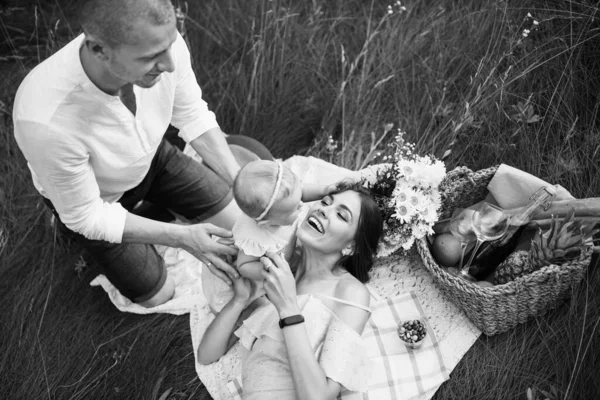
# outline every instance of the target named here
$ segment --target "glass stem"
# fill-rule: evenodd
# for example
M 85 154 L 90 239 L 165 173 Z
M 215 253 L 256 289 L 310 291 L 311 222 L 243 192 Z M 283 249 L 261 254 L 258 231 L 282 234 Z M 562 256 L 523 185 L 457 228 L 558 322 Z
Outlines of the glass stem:
M 462 269 L 464 261 L 464 257 L 466 250 L 467 246 L 467 242 L 460 242 L 461 248 L 461 253 L 460 260 L 458 268 L 460 270 Z
M 482 240 L 477 239 L 477 242 L 469 260 L 467 264 L 462 268 L 461 272 L 467 274 L 468 274 L 469 269 L 474 258 L 479 248 L 483 242 Z

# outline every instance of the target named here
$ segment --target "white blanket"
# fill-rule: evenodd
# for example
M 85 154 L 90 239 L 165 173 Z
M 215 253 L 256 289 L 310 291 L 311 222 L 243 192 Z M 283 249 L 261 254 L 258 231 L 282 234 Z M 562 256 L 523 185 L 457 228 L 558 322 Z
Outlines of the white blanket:
M 466 317 L 463 312 L 447 299 L 434 284 L 431 276 L 423 266 L 417 253 L 413 251 L 406 255 L 391 256 L 378 261 L 373 271 L 369 287 L 384 299 L 411 291 L 416 293 L 430 324 L 439 342 L 446 367 L 451 372 L 481 333 Z M 101 286 L 108 294 L 111 300 L 119 310 L 133 313 L 144 314 L 160 312 L 180 315 L 190 312 L 190 325 L 194 354 L 203 334 L 213 317 L 202 287 L 202 263 L 183 250 L 159 247 L 159 251 L 163 256 L 176 285 L 175 295 L 173 299 L 160 306 L 148 309 L 133 303 L 119 293 L 102 274 L 91 282 L 92 286 Z M 238 374 L 243 351 L 237 344 L 218 362 L 209 366 L 202 366 L 196 362 L 196 369 L 201 380 L 215 400 L 231 399 L 226 384 Z M 305 182 L 331 183 L 348 176 L 356 177 L 357 172 L 349 171 L 315 158 L 295 156 L 285 161 Z M 375 176 L 376 166 L 360 172 L 361 176 L 369 178 Z M 434 389 L 419 398 L 428 400 L 435 393 Z

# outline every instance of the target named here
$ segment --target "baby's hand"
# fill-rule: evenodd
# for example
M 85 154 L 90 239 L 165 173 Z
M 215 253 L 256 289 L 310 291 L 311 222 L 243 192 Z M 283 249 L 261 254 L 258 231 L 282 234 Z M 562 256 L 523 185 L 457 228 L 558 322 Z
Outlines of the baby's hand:
M 234 294 L 233 301 L 246 307 L 252 297 L 252 295 L 255 290 L 255 284 L 249 279 L 241 276 L 238 278 L 233 280 L 233 288 Z

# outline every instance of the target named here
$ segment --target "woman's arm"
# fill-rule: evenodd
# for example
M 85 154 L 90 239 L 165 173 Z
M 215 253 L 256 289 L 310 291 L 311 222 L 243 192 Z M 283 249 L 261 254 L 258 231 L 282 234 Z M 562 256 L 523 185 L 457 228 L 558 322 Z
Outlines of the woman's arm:
M 321 185 L 323 184 L 315 184 L 303 183 L 302 188 L 302 202 L 309 202 L 319 200 L 323 198 L 323 197 L 327 195 L 335 189 L 335 184 Z
M 305 324 L 297 324 L 283 328 L 283 334 L 296 393 L 298 399 L 305 400 L 335 399 L 343 387 L 338 383 L 326 377 L 324 372 L 315 356 L 306 331 Z M 277 265 L 264 258 L 260 259 L 269 267 L 269 272 L 264 272 L 265 280 L 265 289 L 269 298 L 277 309 L 281 319 L 301 313 L 296 301 L 295 283 L 288 264 L 278 255 L 272 255 L 268 255 Z M 342 306 L 337 314 L 340 319 L 361 334 L 370 315 L 366 311 L 350 306 Z M 368 291 L 359 283 L 353 288 L 349 287 L 342 290 L 340 294 L 348 296 L 347 300 L 352 300 L 368 307 L 369 303 Z M 357 287 L 365 291 L 359 291 L 357 298 L 348 295 Z
M 344 177 L 333 183 L 327 184 L 303 183 L 302 186 L 302 201 L 305 202 L 317 201 L 328 195 L 335 190 L 338 183 L 342 181 L 356 183 L 361 181 L 361 175 L 359 171 L 349 171 Z
M 298 324 L 283 328 L 283 334 L 286 346 L 289 363 L 296 392 L 297 398 L 301 400 L 305 400 L 335 399 L 340 392 L 342 387 L 340 384 L 326 377 L 314 354 L 312 347 L 309 342 L 305 324 Z
M 342 389 L 342 385 L 326 377 L 324 372 L 315 356 L 312 347 L 309 342 L 304 323 L 283 328 L 283 335 L 285 340 L 288 357 L 298 399 L 335 399 Z M 336 303 L 335 309 L 337 317 L 361 335 L 369 317 L 369 313 L 361 309 L 351 306 Z M 340 292 L 336 290 L 336 297 L 355 302 L 365 306 L 369 306 L 370 295 L 364 286 L 356 282 L 356 285 L 345 285 L 344 281 L 338 286 L 350 286 Z
M 237 322 L 240 316 L 248 304 L 249 299 L 251 298 L 252 288 L 251 282 L 245 278 L 233 279 L 234 296 L 215 318 L 206 331 L 198 348 L 197 358 L 199 363 L 204 365 L 212 363 L 220 359 L 228 350 L 233 345 L 237 339 L 233 333 Z

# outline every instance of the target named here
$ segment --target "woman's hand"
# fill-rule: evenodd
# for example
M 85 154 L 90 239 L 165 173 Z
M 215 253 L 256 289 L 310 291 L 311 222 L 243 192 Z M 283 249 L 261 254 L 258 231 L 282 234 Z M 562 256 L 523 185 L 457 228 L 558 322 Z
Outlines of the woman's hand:
M 281 254 L 269 252 L 260 259 L 264 266 L 262 274 L 265 281 L 264 286 L 268 299 L 274 304 L 279 314 L 280 318 L 283 318 L 300 313 L 297 303 L 296 281 L 288 263 Z

